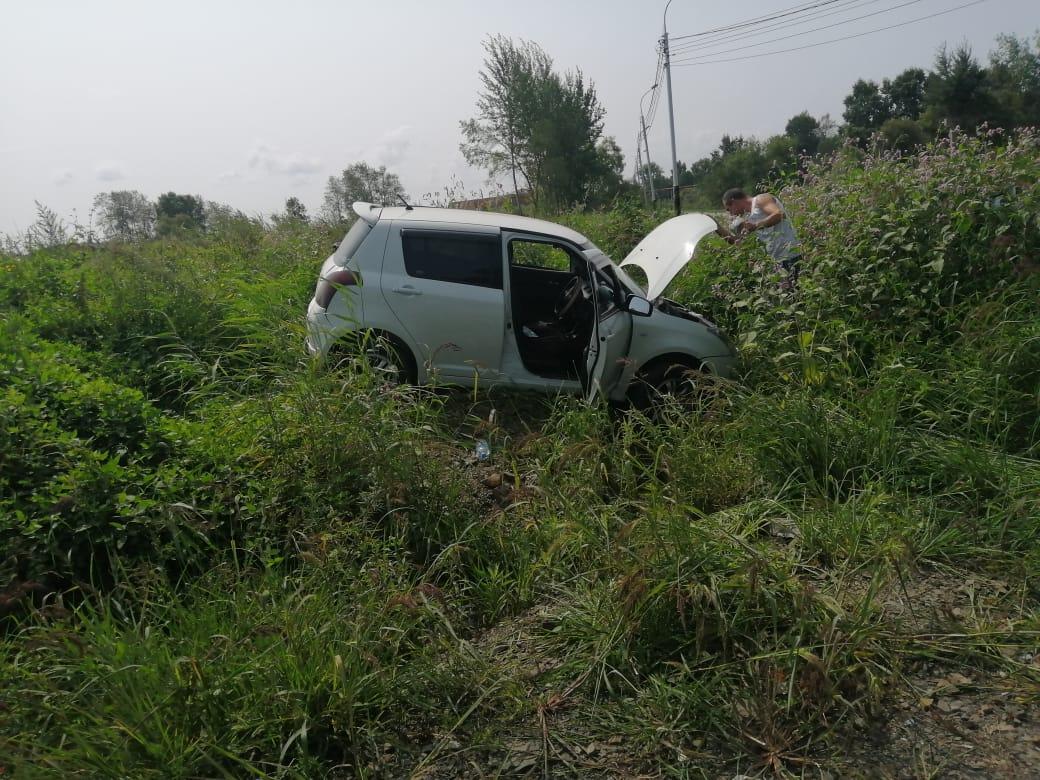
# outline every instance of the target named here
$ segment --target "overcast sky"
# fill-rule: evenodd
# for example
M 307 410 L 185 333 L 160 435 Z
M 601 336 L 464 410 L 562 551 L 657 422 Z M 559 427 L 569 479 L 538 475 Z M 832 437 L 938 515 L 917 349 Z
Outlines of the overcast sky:
M 486 186 L 484 174 L 467 167 L 459 151 L 459 121 L 474 116 L 485 37 L 494 34 L 533 41 L 553 57 L 559 71 L 580 67 L 595 84 L 606 113 L 605 134 L 615 136 L 625 154 L 627 174 L 633 170 L 640 98 L 653 83 L 665 1 L 609 0 L 429 0 L 347 1 L 181 0 L 175 3 L 105 0 L 0 0 L 0 232 L 22 231 L 33 222 L 36 199 L 70 219 L 74 209 L 83 222 L 96 192 L 133 189 L 153 198 L 170 190 L 229 204 L 252 214 L 279 211 L 290 194 L 299 197 L 313 214 L 319 209 L 326 180 L 353 162 L 364 161 L 396 171 L 414 201 L 453 185 L 468 193 Z M 1035 0 L 989 0 L 945 15 L 860 38 L 757 59 L 673 69 L 678 157 L 689 162 L 708 153 L 725 133 L 764 137 L 782 131 L 787 119 L 803 110 L 840 119 L 843 99 L 857 78 L 880 79 L 912 66 L 929 67 L 940 44 L 967 41 L 984 61 L 1000 32 L 1030 35 L 1040 26 L 1040 4 Z M 832 23 L 838 26 L 726 57 L 800 46 L 899 23 L 952 8 L 970 0 L 850 0 L 850 12 L 731 45 L 730 49 Z M 673 0 L 667 15 L 670 36 L 682 36 L 794 6 L 796 0 L 766 0 L 754 5 Z M 666 101 L 661 101 L 650 134 L 651 159 L 670 167 Z M 853 22 L 846 19 L 905 4 L 902 8 Z

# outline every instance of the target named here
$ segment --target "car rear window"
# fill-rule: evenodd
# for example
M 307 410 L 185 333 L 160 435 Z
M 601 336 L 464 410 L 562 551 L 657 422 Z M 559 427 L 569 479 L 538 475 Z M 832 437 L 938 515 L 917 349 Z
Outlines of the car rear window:
M 501 247 L 499 239 L 491 236 L 443 235 L 405 231 L 402 235 L 404 262 L 407 273 L 412 277 L 498 289 L 503 289 L 503 264 Z
M 362 219 L 357 219 L 351 227 L 341 242 L 335 253 L 336 261 L 337 265 L 343 266 L 352 258 L 371 230 L 371 226 Z

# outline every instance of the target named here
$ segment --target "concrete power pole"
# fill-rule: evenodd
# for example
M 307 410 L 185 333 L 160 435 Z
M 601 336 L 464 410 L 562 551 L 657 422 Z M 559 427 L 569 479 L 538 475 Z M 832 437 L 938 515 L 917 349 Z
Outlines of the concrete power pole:
M 645 125 L 645 113 L 643 109 L 643 100 L 657 88 L 659 84 L 655 84 L 641 97 L 640 104 L 640 122 L 642 138 L 645 151 L 646 167 L 646 177 L 649 189 L 651 203 L 656 202 L 656 191 L 653 185 L 653 178 L 650 155 L 648 147 L 646 126 Z
M 653 174 L 647 141 L 647 136 L 645 123 L 641 115 L 642 134 L 646 158 L 646 176 L 649 188 L 650 199 L 651 203 L 656 202 L 656 192 L 653 181 Z
M 666 18 L 668 7 L 673 0 L 668 0 L 664 13 L 664 22 L 662 39 L 664 70 L 666 77 L 668 96 L 669 124 L 670 124 L 673 183 L 673 199 L 676 216 L 680 215 L 680 200 L 678 182 L 678 173 L 676 149 L 675 126 L 674 120 L 669 47 Z
M 635 180 L 638 184 L 639 179 L 643 178 L 643 194 L 648 206 L 650 202 L 650 196 L 649 189 L 646 188 L 646 181 L 645 170 L 642 161 L 642 151 L 639 145 L 639 139 L 637 136 L 635 168 Z

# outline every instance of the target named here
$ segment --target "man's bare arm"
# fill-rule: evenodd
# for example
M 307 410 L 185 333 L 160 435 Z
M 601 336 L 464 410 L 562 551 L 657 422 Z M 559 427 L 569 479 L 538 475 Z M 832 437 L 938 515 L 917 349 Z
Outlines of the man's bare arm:
M 776 225 L 784 219 L 784 214 L 777 200 L 771 195 L 767 193 L 763 193 L 755 198 L 758 204 L 766 215 L 765 218 L 754 223 L 749 222 L 745 223 L 748 232 Z

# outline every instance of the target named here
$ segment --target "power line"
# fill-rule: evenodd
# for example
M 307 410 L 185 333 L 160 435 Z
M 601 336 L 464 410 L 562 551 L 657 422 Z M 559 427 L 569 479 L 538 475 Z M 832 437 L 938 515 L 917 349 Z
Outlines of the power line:
M 776 24 L 772 24 L 750 31 L 740 32 L 702 41 L 692 41 L 681 45 L 672 50 L 673 56 L 686 56 L 697 52 L 709 50 L 728 45 L 765 36 L 772 32 L 793 28 L 797 29 L 809 23 L 828 17 L 847 14 L 866 6 L 875 4 L 883 0 L 845 0 L 845 5 L 823 13 L 816 14 L 800 19 Z
M 656 88 L 652 97 L 650 106 L 646 120 L 645 120 L 648 131 L 652 127 L 653 121 L 655 117 L 660 100 L 661 91 L 659 87 Z
M 974 0 L 972 1 L 949 9 L 884 27 L 878 28 L 860 33 L 819 42 L 798 47 L 731 58 L 709 60 L 701 62 L 688 62 L 680 64 L 675 64 L 675 67 L 690 67 L 713 64 L 740 61 L 808 49 L 823 45 L 857 38 L 883 31 L 894 29 L 918 22 L 944 15 L 968 7 L 980 4 L 988 0 Z
M 748 39 L 764 35 L 771 31 L 795 27 L 815 20 L 849 12 L 855 8 L 874 4 L 882 0 L 841 0 L 843 7 L 837 7 L 832 10 L 811 15 L 803 19 L 766 25 L 753 32 L 746 31 L 723 35 L 703 41 L 692 41 L 676 46 L 671 49 L 672 54 L 681 53 L 694 49 L 711 48 L 724 43 Z
M 923 0 L 909 0 L 896 5 L 856 17 L 811 29 L 743 46 L 714 52 L 687 59 L 673 60 L 672 64 L 688 63 L 721 55 L 766 45 L 819 31 L 841 26 L 856 21 L 875 16 L 921 2 Z
M 729 25 L 696 33 L 679 36 L 670 36 L 670 41 L 674 41 L 707 36 L 718 33 L 739 29 L 798 14 L 838 3 L 843 0 L 823 0 L 819 2 L 798 6 L 794 6 L 772 15 L 756 17 Z
M 659 52 L 657 67 L 655 73 L 655 77 L 652 83 L 654 84 L 650 106 L 644 119 L 645 125 L 648 130 L 651 126 L 658 106 L 661 91 L 659 86 L 663 72 L 663 52 Z

